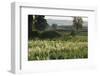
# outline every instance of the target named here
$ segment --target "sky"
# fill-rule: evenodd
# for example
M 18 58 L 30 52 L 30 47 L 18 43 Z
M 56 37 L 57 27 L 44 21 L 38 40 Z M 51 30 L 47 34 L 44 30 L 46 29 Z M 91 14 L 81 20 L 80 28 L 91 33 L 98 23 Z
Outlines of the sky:
M 45 18 L 47 21 L 49 25 L 56 24 L 59 26 L 61 25 L 68 26 L 73 24 L 73 17 L 67 16 L 45 16 Z M 82 17 L 83 21 L 83 26 L 88 26 L 88 18 L 86 17 Z
M 73 20 L 73 17 L 65 16 L 67 17 L 63 16 L 62 17 L 60 16 L 45 16 L 45 19 L 49 19 L 62 20 Z M 82 17 L 83 21 L 88 21 L 88 18 L 86 17 Z

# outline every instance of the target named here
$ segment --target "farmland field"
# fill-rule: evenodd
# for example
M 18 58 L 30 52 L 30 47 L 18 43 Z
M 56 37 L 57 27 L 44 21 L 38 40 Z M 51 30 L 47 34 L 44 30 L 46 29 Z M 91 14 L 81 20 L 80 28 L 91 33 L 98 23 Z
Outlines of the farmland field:
M 74 59 L 83 58 L 87 58 L 88 56 L 88 49 L 87 36 L 78 36 L 74 37 L 70 37 L 70 39 L 66 40 L 37 40 L 39 39 L 35 40 L 30 40 L 28 44 L 29 49 L 28 54 L 29 52 L 28 56 L 28 60 L 48 60 L 52 59 L 50 60 L 57 59 Z

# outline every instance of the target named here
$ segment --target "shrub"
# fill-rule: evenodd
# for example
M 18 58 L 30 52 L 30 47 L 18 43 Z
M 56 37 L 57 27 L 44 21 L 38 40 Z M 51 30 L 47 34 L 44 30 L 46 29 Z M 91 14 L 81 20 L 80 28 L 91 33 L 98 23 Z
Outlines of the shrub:
M 32 38 L 36 38 L 40 36 L 40 35 L 39 31 L 32 31 Z
M 58 32 L 54 31 L 45 31 L 41 33 L 41 38 L 46 39 L 51 39 L 56 38 L 61 36 Z
M 70 36 L 75 36 L 76 34 L 76 33 L 73 29 L 70 34 L 72 35 Z

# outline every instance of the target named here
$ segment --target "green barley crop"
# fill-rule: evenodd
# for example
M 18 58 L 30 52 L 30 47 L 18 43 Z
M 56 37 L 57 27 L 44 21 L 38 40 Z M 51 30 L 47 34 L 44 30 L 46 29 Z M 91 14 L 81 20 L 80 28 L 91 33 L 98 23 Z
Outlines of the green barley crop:
M 70 59 L 83 58 L 87 58 L 88 56 L 88 44 L 86 40 L 84 41 L 85 40 L 80 40 L 79 38 L 79 41 L 77 37 L 77 40 L 73 42 L 74 39 L 69 41 L 59 40 L 29 40 L 28 45 L 28 60 L 45 60 L 60 59 Z

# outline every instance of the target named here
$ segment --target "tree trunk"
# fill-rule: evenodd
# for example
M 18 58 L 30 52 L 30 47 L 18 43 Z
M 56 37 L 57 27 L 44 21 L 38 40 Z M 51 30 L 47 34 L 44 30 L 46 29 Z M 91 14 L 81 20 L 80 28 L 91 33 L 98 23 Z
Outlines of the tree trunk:
M 28 15 L 28 38 L 30 39 L 32 36 L 32 28 L 33 22 L 32 24 L 33 20 L 33 15 Z

